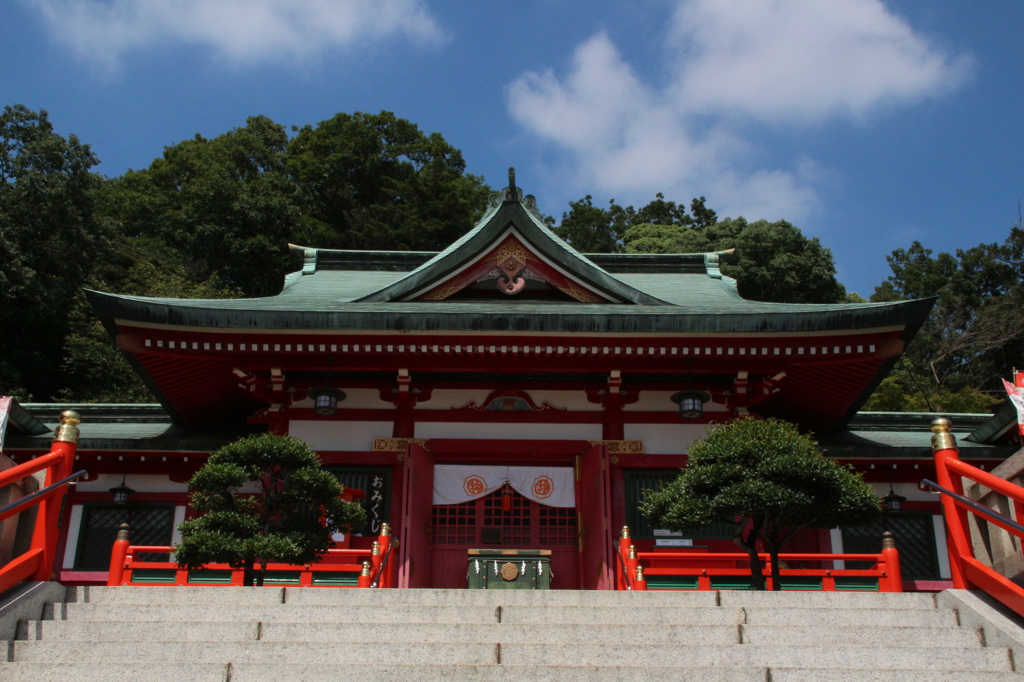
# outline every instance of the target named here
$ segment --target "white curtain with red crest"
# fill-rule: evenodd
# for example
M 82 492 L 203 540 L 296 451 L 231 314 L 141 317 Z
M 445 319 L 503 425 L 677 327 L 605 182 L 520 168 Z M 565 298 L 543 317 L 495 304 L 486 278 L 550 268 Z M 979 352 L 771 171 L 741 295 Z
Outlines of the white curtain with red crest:
M 433 504 L 438 505 L 458 504 L 486 496 L 503 486 L 506 482 L 515 490 L 528 499 L 547 506 L 569 508 L 575 507 L 575 499 L 573 469 L 569 467 L 540 467 L 461 465 L 434 465 L 434 480 Z

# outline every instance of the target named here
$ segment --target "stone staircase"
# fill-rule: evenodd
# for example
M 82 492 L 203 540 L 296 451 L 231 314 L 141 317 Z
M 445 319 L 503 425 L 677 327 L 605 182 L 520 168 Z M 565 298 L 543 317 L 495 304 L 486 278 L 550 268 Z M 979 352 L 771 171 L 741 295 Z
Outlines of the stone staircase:
M 4 682 L 201 680 L 239 682 L 279 680 L 495 680 L 520 682 L 634 680 L 787 682 L 793 680 L 848 682 L 865 680 L 1021 682 L 1009 648 L 986 647 L 980 629 L 959 626 L 957 610 L 937 608 L 934 596 L 922 594 L 815 593 L 390 590 L 297 588 L 171 587 L 70 588 L 68 603 L 47 605 L 42 621 L 23 621 L 0 670 Z

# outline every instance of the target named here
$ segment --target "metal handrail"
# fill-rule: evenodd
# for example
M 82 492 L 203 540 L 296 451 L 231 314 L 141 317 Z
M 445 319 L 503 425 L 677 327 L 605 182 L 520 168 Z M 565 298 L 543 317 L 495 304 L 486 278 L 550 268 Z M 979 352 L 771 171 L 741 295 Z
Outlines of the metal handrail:
M 387 550 L 382 558 L 380 565 L 377 570 L 376 575 L 374 575 L 370 585 L 371 588 L 379 588 L 379 584 L 380 578 L 389 563 L 390 557 L 394 549 L 399 542 L 398 537 L 394 537 L 388 544 Z
M 40 498 L 51 494 L 69 483 L 87 475 L 87 470 L 81 470 L 61 480 L 43 488 L 33 492 L 26 496 L 19 499 L 0 508 L 0 520 L 4 519 L 6 514 L 11 515 L 31 506 Z
M 979 514 L 985 516 L 998 523 L 1004 524 L 1019 532 L 1024 536 L 1024 526 L 1016 522 L 1010 518 L 995 511 L 979 503 L 964 496 L 947 489 L 927 479 L 923 479 L 922 483 L 956 500 L 969 507 Z

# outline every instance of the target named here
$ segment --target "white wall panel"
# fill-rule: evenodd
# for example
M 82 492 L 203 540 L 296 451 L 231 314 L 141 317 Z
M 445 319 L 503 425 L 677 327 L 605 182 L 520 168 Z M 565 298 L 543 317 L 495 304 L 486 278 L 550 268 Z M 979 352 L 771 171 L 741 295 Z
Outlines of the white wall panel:
M 625 440 L 644 440 L 644 454 L 686 454 L 690 443 L 696 439 L 705 437 L 707 433 L 706 429 L 710 425 L 702 424 L 626 424 L 624 428 Z
M 289 434 L 302 439 L 315 451 L 326 450 L 349 451 L 367 451 L 372 450 L 374 438 L 392 437 L 393 421 L 367 422 L 341 421 L 328 420 L 322 421 L 298 420 L 290 422 Z
M 501 423 L 428 422 L 416 424 L 416 438 L 500 439 L 507 440 L 601 440 L 601 424 L 537 424 Z

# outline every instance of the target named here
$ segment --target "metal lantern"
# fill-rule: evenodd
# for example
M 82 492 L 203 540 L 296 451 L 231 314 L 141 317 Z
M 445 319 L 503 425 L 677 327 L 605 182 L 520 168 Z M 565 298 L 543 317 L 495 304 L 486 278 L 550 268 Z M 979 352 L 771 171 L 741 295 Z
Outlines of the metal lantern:
M 328 417 L 336 415 L 338 403 L 342 401 L 346 398 L 346 394 L 342 390 L 326 386 L 325 387 L 315 388 L 309 391 L 307 395 L 314 401 L 313 411 L 316 415 Z
M 113 500 L 114 504 L 121 506 L 127 505 L 129 499 L 136 491 L 127 486 L 123 476 L 121 484 L 108 490 L 113 496 Z
M 891 487 L 889 493 L 882 497 L 884 511 L 889 514 L 901 512 L 903 502 L 905 502 L 907 498 L 895 493 Z
M 698 419 L 703 417 L 704 413 L 703 405 L 711 400 L 710 394 L 704 391 L 694 390 L 691 389 L 674 394 L 670 399 L 675 403 L 679 405 L 679 415 L 681 419 Z

